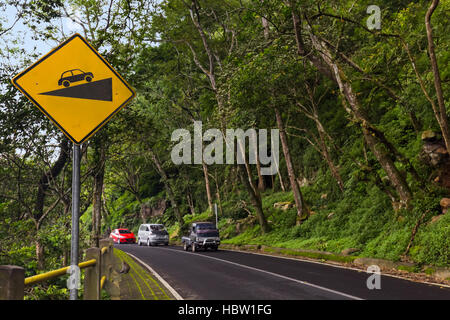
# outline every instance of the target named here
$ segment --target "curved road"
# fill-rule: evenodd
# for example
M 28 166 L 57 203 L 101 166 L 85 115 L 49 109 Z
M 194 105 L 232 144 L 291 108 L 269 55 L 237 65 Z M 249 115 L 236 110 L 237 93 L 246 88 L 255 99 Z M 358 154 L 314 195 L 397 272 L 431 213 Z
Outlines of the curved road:
M 223 250 L 192 253 L 183 251 L 181 247 L 174 246 L 164 247 L 150 247 L 127 244 L 116 245 L 117 248 L 135 256 L 151 267 L 185 299 L 226 300 L 285 300 L 308 299 L 445 299 L 450 300 L 450 288 L 414 282 L 381 275 L 381 290 L 369 290 L 365 284 L 369 276 L 366 272 L 347 269 L 312 262 L 255 254 Z

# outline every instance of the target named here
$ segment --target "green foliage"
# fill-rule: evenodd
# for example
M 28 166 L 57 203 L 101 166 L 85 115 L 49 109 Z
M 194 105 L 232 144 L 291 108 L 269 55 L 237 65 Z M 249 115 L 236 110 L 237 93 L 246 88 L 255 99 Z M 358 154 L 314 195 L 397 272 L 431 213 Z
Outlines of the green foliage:
M 450 241 L 449 237 L 450 227 L 450 216 L 446 213 L 440 220 L 435 223 L 426 225 L 421 228 L 416 236 L 414 244 L 416 244 L 411 249 L 410 256 L 416 261 L 423 264 L 431 264 L 444 267 L 448 266 L 450 261 Z
M 277 210 L 269 216 L 275 229 L 265 235 L 260 235 L 258 226 L 250 228 L 235 236 L 230 230 L 234 227 L 234 222 L 229 220 L 219 223 L 222 236 L 228 237 L 223 243 L 242 245 L 247 244 L 254 244 L 293 249 L 308 249 L 338 253 L 347 248 L 359 248 L 358 256 L 374 257 L 398 261 L 403 254 L 410 240 L 412 229 L 425 209 L 433 213 L 425 215 L 425 225 L 420 228 L 410 252 L 411 259 L 421 264 L 434 264 L 438 266 L 448 266 L 449 260 L 449 247 L 448 236 L 449 226 L 448 214 L 436 223 L 431 225 L 427 224 L 427 220 L 435 213 L 439 202 L 438 197 L 430 197 L 417 202 L 414 212 L 404 211 L 394 214 L 391 205 L 384 195 L 377 188 L 373 188 L 366 194 L 359 194 L 355 193 L 350 197 L 332 202 L 323 199 L 317 206 L 316 213 L 299 226 L 293 226 L 285 223 L 286 217 L 295 216 L 295 212 Z M 291 193 L 280 193 L 266 194 L 264 204 L 268 212 L 275 202 L 293 201 Z M 304 188 L 306 195 L 310 188 Z M 330 213 L 334 214 L 328 219 Z
M 293 249 L 307 249 L 319 251 L 305 255 L 312 258 L 351 261 L 336 254 L 347 248 L 359 248 L 358 255 L 399 260 L 405 252 L 415 226 L 419 225 L 408 256 L 420 264 L 449 266 L 449 214 L 432 223 L 431 218 L 440 213 L 439 200 L 450 193 L 433 181 L 442 169 L 430 164 L 423 152 L 422 130 L 432 130 L 440 134 L 440 128 L 427 96 L 436 101 L 436 96 L 424 22 L 427 6 L 417 1 L 394 0 L 382 4 L 382 30 L 370 33 L 364 26 L 370 1 L 295 1 L 294 9 L 304 18 L 299 26 L 307 54 L 302 56 L 293 28 L 292 8 L 282 1 L 194 1 L 192 16 L 184 0 L 155 1 L 145 0 L 112 1 L 110 7 L 102 0 L 36 0 L 31 2 L 12 0 L 0 5 L 1 12 L 13 5 L 20 23 L 28 27 L 34 41 L 59 42 L 66 37 L 59 32 L 60 17 L 68 15 L 75 21 L 82 21 L 86 37 L 137 90 L 137 98 L 119 113 L 83 147 L 81 209 L 81 249 L 91 246 L 93 238 L 93 196 L 95 183 L 102 183 L 101 236 L 107 236 L 111 229 L 124 226 L 135 232 L 143 220 L 166 224 L 173 240 L 179 239 L 191 222 L 200 220 L 215 221 L 207 199 L 205 175 L 209 181 L 212 200 L 221 206 L 219 226 L 224 242 L 236 244 L 261 244 L 285 249 L 285 253 L 302 254 Z M 62 170 L 46 182 L 46 178 L 60 151 L 64 137 L 35 107 L 12 86 L 10 79 L 35 59 L 39 50 L 27 52 L 9 17 L 0 18 L 0 263 L 25 266 L 27 276 L 67 264 L 69 250 L 71 163 L 67 160 Z M 239 177 L 234 164 L 211 164 L 204 167 L 200 164 L 174 165 L 170 152 L 177 142 L 170 139 L 174 130 L 183 128 L 193 134 L 193 121 L 202 121 L 204 128 L 285 129 L 296 178 L 301 182 L 302 195 L 312 216 L 296 226 L 297 212 L 294 206 L 285 210 L 273 207 L 278 202 L 294 204 L 286 162 L 280 146 L 279 172 L 287 191 L 283 193 L 278 175 L 264 177 L 267 190 L 260 195 L 262 208 L 272 230 L 264 235 L 256 217 L 255 205 Z M 449 92 L 450 58 L 449 0 L 441 1 L 432 18 L 433 36 L 445 101 Z M 398 191 L 361 130 L 368 121 L 385 141 L 384 149 L 411 191 L 412 199 L 409 209 L 393 210 L 398 204 Z M 313 32 L 325 42 L 338 65 L 340 74 L 358 100 L 357 111 L 348 111 L 348 101 L 324 69 L 310 64 L 320 60 L 327 70 L 331 68 L 312 45 L 307 22 Z M 27 299 L 67 298 L 63 281 L 55 281 L 32 289 Z M 167 207 L 162 216 L 142 217 L 145 210 L 156 208 L 160 201 L 166 201 Z M 247 178 L 256 185 L 258 178 L 255 165 L 250 164 Z M 330 169 L 330 162 L 334 165 L 344 183 L 342 191 Z M 43 247 L 44 258 L 39 267 L 36 255 L 36 245 Z M 276 121 L 274 107 L 280 112 L 284 128 Z M 270 19 L 268 30 L 262 26 L 262 16 Z M 40 210 L 37 205 L 44 189 L 43 206 Z M 356 114 L 364 114 L 365 121 L 357 120 Z M 425 95 L 418 81 L 423 81 Z M 329 256 L 320 250 L 336 253 Z
M 34 286 L 29 293 L 25 296 L 25 300 L 69 300 L 69 290 L 66 288 L 60 286 L 62 285 L 49 285 L 45 287 L 38 286 Z
M 197 215 L 187 215 L 183 216 L 184 222 L 184 223 L 188 225 L 194 222 L 199 221 L 207 221 L 214 222 L 215 220 L 215 216 L 211 214 L 211 213 L 209 210 Z

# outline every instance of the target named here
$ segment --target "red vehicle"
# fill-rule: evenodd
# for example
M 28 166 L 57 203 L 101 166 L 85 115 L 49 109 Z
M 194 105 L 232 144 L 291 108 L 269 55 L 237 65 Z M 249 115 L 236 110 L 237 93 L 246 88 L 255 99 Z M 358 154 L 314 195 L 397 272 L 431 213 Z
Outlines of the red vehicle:
M 113 229 L 110 235 L 110 239 L 111 237 L 115 243 L 121 244 L 126 243 L 136 243 L 136 239 L 134 234 L 128 229 L 124 228 Z

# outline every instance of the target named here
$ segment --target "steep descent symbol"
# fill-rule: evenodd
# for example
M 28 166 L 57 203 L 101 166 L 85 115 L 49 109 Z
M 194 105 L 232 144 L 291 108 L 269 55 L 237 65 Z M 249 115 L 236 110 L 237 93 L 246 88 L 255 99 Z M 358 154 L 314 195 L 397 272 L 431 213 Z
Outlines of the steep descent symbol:
M 105 79 L 91 82 L 92 80 L 92 73 L 84 73 L 82 77 L 87 77 L 79 80 L 73 76 L 69 76 L 65 78 L 62 77 L 61 79 L 66 79 L 61 82 L 66 88 L 47 92 L 40 93 L 40 95 L 58 96 L 63 97 L 86 99 L 106 101 L 112 101 L 112 78 Z M 87 83 L 70 87 L 70 83 L 66 86 L 63 81 L 69 81 L 74 82 L 83 80 L 84 79 L 89 82 Z M 70 78 L 72 80 L 67 80 Z

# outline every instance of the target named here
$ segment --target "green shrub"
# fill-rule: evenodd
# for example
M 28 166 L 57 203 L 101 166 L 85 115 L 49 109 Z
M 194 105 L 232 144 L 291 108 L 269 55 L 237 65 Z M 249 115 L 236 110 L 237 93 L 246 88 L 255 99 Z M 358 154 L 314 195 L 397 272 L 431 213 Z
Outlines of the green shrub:
M 450 263 L 450 215 L 446 213 L 440 220 L 435 223 L 422 226 L 419 230 L 414 241 L 415 247 L 410 252 L 411 257 L 417 262 L 425 264 L 432 264 L 437 266 L 448 267 Z

